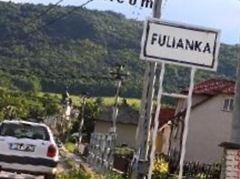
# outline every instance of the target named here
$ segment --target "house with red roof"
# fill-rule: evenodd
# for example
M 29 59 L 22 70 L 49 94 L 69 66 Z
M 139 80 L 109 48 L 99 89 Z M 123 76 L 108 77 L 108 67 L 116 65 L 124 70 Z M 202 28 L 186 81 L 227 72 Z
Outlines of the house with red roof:
M 218 146 L 221 142 L 230 140 L 231 130 L 232 117 L 233 105 L 233 98 L 234 94 L 235 82 L 233 81 L 222 79 L 212 79 L 199 83 L 194 86 L 192 101 L 193 103 L 190 116 L 188 139 L 187 140 L 186 152 L 185 161 L 198 161 L 204 163 L 211 163 L 220 162 L 222 157 L 223 153 L 222 149 Z M 186 99 L 179 99 L 177 104 L 175 116 L 172 120 L 169 152 L 170 154 L 170 158 L 173 159 L 177 165 L 180 157 L 182 138 L 184 126 L 184 121 L 186 109 Z M 189 91 L 186 90 L 182 93 L 186 93 Z

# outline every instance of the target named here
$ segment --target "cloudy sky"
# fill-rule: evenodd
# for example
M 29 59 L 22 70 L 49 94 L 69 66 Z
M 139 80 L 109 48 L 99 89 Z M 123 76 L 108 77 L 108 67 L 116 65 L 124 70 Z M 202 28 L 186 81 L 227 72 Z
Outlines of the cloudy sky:
M 162 12 L 162 19 L 174 21 L 178 22 L 182 22 L 191 24 L 220 29 L 222 33 L 221 36 L 221 42 L 232 44 L 240 43 L 240 0 L 175 0 L 164 0 Z M 116 1 L 118 0 L 95 0 L 88 5 L 87 4 L 87 8 L 93 9 L 104 10 L 111 10 L 122 13 L 127 17 L 139 20 L 143 20 L 144 19 L 152 14 L 151 9 L 147 8 L 141 8 L 140 4 L 142 0 L 137 0 L 138 3 L 134 6 L 130 5 L 128 0 L 122 0 L 125 1 L 121 4 Z M 17 2 L 39 3 L 46 4 L 52 3 L 53 4 L 59 0 L 11 0 Z M 88 0 L 63 0 L 62 5 L 80 5 Z

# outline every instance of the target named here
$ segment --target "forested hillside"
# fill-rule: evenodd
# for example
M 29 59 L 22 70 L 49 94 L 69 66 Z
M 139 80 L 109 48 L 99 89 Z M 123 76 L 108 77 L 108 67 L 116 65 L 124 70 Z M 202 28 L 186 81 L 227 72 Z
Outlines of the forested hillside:
M 125 83 L 122 95 L 130 97 L 138 97 L 141 95 L 142 79 L 146 63 L 139 61 L 140 43 L 142 32 L 142 22 L 126 19 L 123 15 L 110 12 L 103 12 L 81 8 L 71 7 L 49 6 L 26 4 L 19 4 L 0 2 L 0 85 L 7 88 L 28 91 L 63 92 L 65 87 L 68 86 L 70 93 L 80 94 L 85 91 L 91 92 L 91 95 L 106 96 L 112 96 L 114 93 L 114 81 L 106 79 L 105 77 L 110 77 L 109 71 L 113 69 L 116 64 L 124 64 L 126 69 L 131 75 Z M 220 60 L 218 73 L 209 73 L 202 71 L 198 72 L 197 80 L 209 78 L 217 75 L 229 78 L 234 78 L 237 58 L 237 50 L 236 46 L 222 45 L 220 52 Z M 170 66 L 166 77 L 167 88 L 170 90 L 176 90 L 175 84 L 179 84 L 179 88 L 184 87 L 187 83 L 187 75 L 189 72 L 185 68 L 181 69 Z

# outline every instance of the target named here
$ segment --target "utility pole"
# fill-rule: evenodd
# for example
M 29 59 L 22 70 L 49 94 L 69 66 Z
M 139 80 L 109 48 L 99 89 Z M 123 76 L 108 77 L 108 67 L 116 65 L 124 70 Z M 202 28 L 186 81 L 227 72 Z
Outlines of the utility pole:
M 135 178 L 140 179 L 146 178 L 147 174 L 148 174 L 149 164 L 149 155 L 150 133 L 150 128 L 152 117 L 152 111 L 154 91 L 156 75 L 156 71 L 157 63 L 155 62 L 148 62 L 144 77 L 144 84 L 141 104 L 140 115 L 138 124 L 138 128 L 136 134 L 136 142 L 138 151 L 136 153 L 136 166 L 134 166 L 133 170 L 132 178 L 135 179 Z M 154 1 L 153 10 L 153 17 L 156 18 L 160 18 L 161 16 L 161 12 L 162 0 L 156 0 Z
M 68 92 L 68 87 L 65 87 L 65 91 L 62 95 L 62 110 L 61 125 L 60 123 L 61 128 L 61 130 L 60 128 L 63 138 L 64 141 L 68 139 L 69 137 L 69 131 L 70 133 L 69 129 L 71 125 L 70 114 L 71 113 L 72 101 Z
M 79 126 L 79 134 L 78 147 L 80 150 L 81 144 L 83 133 L 82 131 L 84 123 L 84 116 L 86 101 L 87 98 L 89 97 L 88 94 L 84 94 L 81 98 L 81 120 Z
M 235 90 L 234 102 L 234 106 L 232 122 L 232 126 L 231 141 L 233 143 L 240 144 L 240 59 L 239 57 L 238 60 L 237 75 L 236 79 Z M 240 57 L 240 55 L 238 56 Z M 238 47 L 239 49 L 239 46 Z
M 110 74 L 111 74 L 113 79 L 117 81 L 117 88 L 115 96 L 113 109 L 112 120 L 113 123 L 111 132 L 116 133 L 116 122 L 118 114 L 118 107 L 120 92 L 122 85 L 124 79 L 128 76 L 129 76 L 129 73 L 128 72 L 124 72 L 124 66 L 122 65 L 117 65 L 116 71 L 111 71 Z
M 117 67 L 115 71 L 111 71 L 110 74 L 112 75 L 112 79 L 117 81 L 117 89 L 116 91 L 114 103 L 112 117 L 112 128 L 110 128 L 110 134 L 112 141 L 112 143 L 110 147 L 111 148 L 110 151 L 112 151 L 110 154 L 110 157 L 107 159 L 110 164 L 111 168 L 113 166 L 113 162 L 114 158 L 113 155 L 113 150 L 114 152 L 117 136 L 117 129 L 116 122 L 118 114 L 118 107 L 120 92 L 122 85 L 123 81 L 129 74 L 128 72 L 124 72 L 124 66 L 122 65 L 117 65 Z

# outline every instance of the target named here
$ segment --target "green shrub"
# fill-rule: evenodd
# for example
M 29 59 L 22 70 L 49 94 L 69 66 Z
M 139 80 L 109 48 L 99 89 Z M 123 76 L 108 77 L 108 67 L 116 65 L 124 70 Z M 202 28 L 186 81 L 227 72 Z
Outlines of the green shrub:
M 77 149 L 76 145 L 74 143 L 68 142 L 64 144 L 64 146 L 69 152 L 74 153 Z
M 119 174 L 115 173 L 116 172 L 113 172 L 109 173 L 106 177 L 106 179 L 124 179 L 124 177 Z
M 123 156 L 128 157 L 129 157 L 133 156 L 134 150 L 128 147 L 116 147 L 114 153 L 114 154 Z
M 67 172 L 63 172 L 59 174 L 58 173 L 57 179 L 91 179 L 91 176 L 87 174 L 85 174 L 85 172 L 83 170 L 79 169 L 73 169 Z

